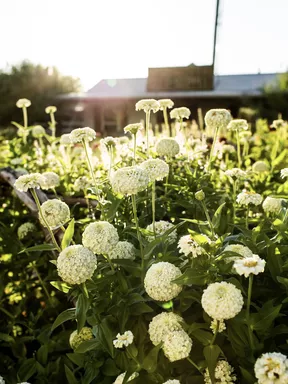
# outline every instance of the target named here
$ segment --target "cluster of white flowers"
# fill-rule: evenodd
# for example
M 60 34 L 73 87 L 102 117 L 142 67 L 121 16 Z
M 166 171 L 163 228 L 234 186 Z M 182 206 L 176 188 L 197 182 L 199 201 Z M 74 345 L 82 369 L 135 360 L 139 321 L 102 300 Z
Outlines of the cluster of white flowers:
M 32 223 L 28 222 L 19 226 L 17 233 L 19 239 L 21 240 L 25 238 L 30 232 L 34 232 L 38 230 L 37 229 L 35 225 Z
M 128 347 L 129 345 L 133 343 L 134 336 L 132 332 L 130 331 L 125 331 L 124 334 L 122 334 L 118 333 L 115 340 L 113 340 L 113 343 L 114 347 L 120 349 L 124 347 Z
M 216 366 L 215 368 L 214 379 L 214 383 L 217 384 L 233 384 L 237 379 L 237 378 L 234 372 L 234 368 L 227 362 L 223 360 L 219 360 L 221 361 L 218 361 Z M 204 383 L 207 384 L 212 384 L 210 377 L 208 368 L 206 368 L 204 375 Z
M 247 177 L 247 173 L 244 171 L 238 168 L 234 168 L 227 170 L 223 173 L 227 176 L 237 179 L 243 179 Z
M 172 119 L 180 120 L 184 118 L 186 119 L 189 119 L 191 112 L 188 108 L 184 107 L 179 107 L 181 108 L 174 108 L 170 113 L 171 120 Z
M 92 329 L 89 327 L 83 327 L 79 333 L 76 330 L 72 332 L 69 339 L 69 343 L 72 349 L 76 349 L 82 342 L 87 341 L 92 339 L 93 337 Z
M 212 330 L 213 334 L 215 334 L 217 329 L 217 334 L 218 333 L 222 333 L 226 328 L 226 325 L 224 321 L 225 320 L 218 320 L 214 319 L 211 321 L 210 328 Z M 217 328 L 217 326 L 218 327 L 218 331 Z
M 281 170 L 280 175 L 281 173 L 281 178 L 285 178 L 288 177 L 288 168 L 285 168 Z
M 156 236 L 161 236 L 165 234 L 165 232 L 174 227 L 174 225 L 173 224 L 166 221 L 161 220 L 155 222 L 155 228 Z M 166 240 L 165 240 L 167 244 L 173 244 L 177 239 L 177 234 L 176 230 L 174 230 L 167 236 Z M 146 231 L 153 232 L 153 223 L 146 227 Z M 148 235 L 147 238 L 149 242 L 153 241 L 155 239 L 154 235 Z
M 195 258 L 204 253 L 205 251 L 196 241 L 192 239 L 191 235 L 186 235 L 181 237 L 178 243 L 179 252 L 184 254 L 187 257 L 191 254 L 193 258 Z M 207 243 L 211 243 L 210 239 L 205 235 L 204 235 L 207 240 Z
M 31 101 L 25 98 L 21 99 L 20 99 L 16 102 L 16 106 L 19 108 L 27 108 L 31 106 Z
M 174 102 L 170 99 L 162 99 L 158 100 L 158 102 L 160 106 L 160 110 L 163 110 L 169 108 L 169 109 L 173 108 L 174 104 Z
M 232 252 L 237 253 L 245 258 L 248 258 L 253 256 L 253 252 L 247 247 L 242 245 L 243 244 L 231 244 L 226 246 L 223 252 Z M 224 259 L 228 261 L 228 262 L 233 260 L 233 261 L 238 259 L 238 257 L 237 256 L 234 256 Z
M 60 140 L 60 144 L 66 146 L 71 145 L 72 143 L 70 134 L 63 134 L 62 136 L 61 134 Z
M 41 184 L 41 188 L 45 190 L 51 189 L 56 187 L 59 186 L 60 182 L 60 178 L 59 177 L 56 173 L 52 172 L 46 172 L 42 174 L 44 178 L 44 182 L 42 186 Z
M 148 270 L 145 277 L 144 282 L 144 286 L 147 293 L 152 299 L 159 301 L 168 301 L 178 296 L 178 294 L 182 291 L 182 287 L 172 282 L 175 279 L 181 275 L 181 270 L 174 265 L 168 262 L 160 262 L 152 265 Z
M 152 183 L 156 180 L 163 180 L 169 173 L 169 168 L 168 164 L 164 161 L 160 159 L 148 159 L 140 164 L 140 167 L 145 170 L 148 173 L 149 179 Z
M 163 156 L 172 157 L 176 156 L 179 152 L 180 151 L 180 147 L 178 143 L 175 139 L 171 138 L 163 138 L 159 140 L 156 146 L 156 151 L 159 156 Z
M 47 223 L 51 229 L 55 229 L 60 227 L 70 220 L 70 212 L 69 208 L 67 204 L 57 199 L 52 199 L 44 202 L 41 206 L 41 211 L 44 218 Z M 39 219 L 42 225 L 46 227 L 46 223 L 42 220 L 42 216 L 39 212 Z
M 41 137 L 44 135 L 45 135 L 45 130 L 41 125 L 37 125 L 32 127 L 32 136 L 36 138 Z
M 221 150 L 222 148 L 222 153 L 232 153 L 236 152 L 236 150 L 234 146 L 229 144 L 223 144 Z
M 249 127 L 247 121 L 244 119 L 233 119 L 235 120 L 231 120 L 227 127 L 228 130 L 236 131 L 241 132 L 239 131 L 244 131 L 248 130 Z
M 112 174 L 110 181 L 112 188 L 115 193 L 119 193 L 125 195 L 132 195 L 142 191 L 146 189 L 149 183 L 149 176 L 147 172 L 143 169 L 138 166 L 127 167 L 121 168 Z
M 57 107 L 55 106 L 49 106 L 45 108 L 45 113 L 48 114 L 55 113 L 57 111 Z
M 229 111 L 225 109 L 211 109 L 206 113 L 205 118 L 205 122 L 206 126 L 213 128 L 226 128 L 231 120 L 232 120 L 232 117 Z
M 84 176 L 80 176 L 82 177 L 77 178 L 74 183 L 74 190 L 76 191 L 87 190 L 92 185 L 91 181 L 88 177 Z
M 252 171 L 256 173 L 262 173 L 269 172 L 269 168 L 270 169 L 267 163 L 263 161 L 256 161 L 252 166 Z
M 39 173 L 32 173 L 30 174 L 26 174 L 21 176 L 15 181 L 14 185 L 17 190 L 21 191 L 26 192 L 31 188 L 35 188 L 39 189 L 45 182 L 43 175 Z
M 260 273 L 264 272 L 266 262 L 257 255 L 253 254 L 252 256 L 244 258 L 240 258 L 234 261 L 233 267 L 239 275 L 243 275 L 248 278 L 250 274 L 258 275 Z
M 149 330 L 148 330 L 151 342 L 156 346 L 162 342 L 167 334 L 171 332 L 177 331 L 182 329 L 183 319 L 178 315 L 172 312 L 162 312 L 154 317 L 149 324 Z
M 70 140 L 72 144 L 77 143 L 83 141 L 83 140 L 88 142 L 94 140 L 96 137 L 96 132 L 92 129 L 88 127 L 83 127 L 85 128 L 77 128 L 71 131 L 70 136 Z
M 85 229 L 82 236 L 82 242 L 84 246 L 89 249 L 96 254 L 109 254 L 117 244 L 119 240 L 117 229 L 113 225 L 106 221 L 97 221 L 99 222 L 90 223 Z
M 166 357 L 172 362 L 187 358 L 189 356 L 192 346 L 192 341 L 188 334 L 183 330 L 179 330 L 172 332 L 168 333 L 164 338 L 163 347 L 163 351 Z
M 244 303 L 242 295 L 240 290 L 230 283 L 224 282 L 218 283 L 212 283 L 204 290 L 201 301 L 204 311 L 212 318 L 218 320 L 225 320 L 230 319 L 234 317 L 240 312 L 242 308 Z
M 117 142 L 116 143 L 116 139 L 110 136 L 108 136 L 100 140 L 100 143 L 104 145 L 108 148 L 115 147 Z
M 257 206 L 261 204 L 263 199 L 261 195 L 257 193 L 253 192 L 242 191 L 237 197 L 236 202 L 241 205 L 247 206 L 250 204 Z
M 280 353 L 275 352 L 273 353 L 266 353 L 259 357 L 256 362 L 254 367 L 255 375 L 258 380 L 259 384 L 288 384 L 288 358 L 284 355 Z
M 113 248 L 111 252 L 108 254 L 110 259 L 112 260 L 115 259 L 121 259 L 134 260 L 136 251 L 134 246 L 132 243 L 125 241 L 119 241 Z
M 126 374 L 126 372 L 125 372 L 121 374 L 116 378 L 116 379 L 113 384 L 123 384 L 124 379 Z M 128 380 L 127 380 L 128 382 L 133 380 L 134 379 L 140 375 L 136 372 L 135 372 L 131 375 L 130 376 Z
M 275 198 L 268 196 L 264 201 L 262 205 L 263 209 L 265 213 L 271 213 L 278 214 L 280 211 L 282 207 L 282 205 L 283 199 L 279 198 Z
M 97 259 L 95 255 L 88 249 L 80 245 L 71 245 L 63 250 L 59 255 L 57 259 L 57 267 L 58 273 L 62 280 L 72 285 L 84 283 L 87 279 L 91 279 L 92 276 L 97 267 Z
M 143 99 L 139 101 L 138 101 L 135 106 L 136 111 L 143 110 L 144 110 L 145 113 L 152 111 L 155 113 L 160 110 L 160 105 L 158 101 L 154 99 Z
M 285 123 L 283 119 L 277 119 L 273 121 L 270 127 L 272 128 L 279 129 L 285 126 Z
M 135 124 L 130 124 L 124 127 L 124 132 L 127 133 L 129 132 L 130 133 L 133 135 L 136 135 L 138 131 L 143 129 L 143 125 L 140 123 L 133 123 Z

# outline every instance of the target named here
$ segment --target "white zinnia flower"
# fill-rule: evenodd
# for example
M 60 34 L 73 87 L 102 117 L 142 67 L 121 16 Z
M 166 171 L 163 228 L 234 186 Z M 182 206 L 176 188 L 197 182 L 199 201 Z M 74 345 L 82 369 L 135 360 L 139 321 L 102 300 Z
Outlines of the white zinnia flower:
M 133 343 L 134 336 L 132 332 L 130 331 L 125 331 L 124 334 L 122 334 L 118 333 L 115 340 L 113 340 L 113 344 L 115 348 L 121 348 L 126 347 Z
M 74 183 L 74 190 L 78 192 L 82 190 L 87 190 L 92 185 L 91 181 L 88 177 L 84 176 L 80 176 L 82 177 L 77 178 Z
M 67 204 L 57 199 L 52 199 L 44 202 L 41 206 L 41 211 L 47 223 L 51 229 L 55 229 L 60 227 L 70 220 L 70 210 Z M 44 223 L 41 215 L 39 211 L 39 219 L 42 225 L 46 227 L 45 221 Z
M 219 320 L 225 320 L 233 318 L 240 312 L 242 308 L 244 303 L 242 295 L 240 290 L 230 283 L 224 282 L 210 284 L 205 290 L 204 290 L 201 301 L 203 309 L 208 315 L 214 319 Z
M 109 253 L 109 257 L 111 260 L 116 259 L 121 259 L 134 260 L 135 258 L 135 253 L 136 251 L 134 245 L 129 242 L 125 241 L 119 241 L 113 248 L 111 252 Z
M 280 173 L 281 173 L 281 178 L 283 178 L 288 177 L 288 168 L 283 168 L 285 169 L 282 169 Z
M 61 134 L 60 140 L 60 144 L 63 145 L 67 146 L 72 144 L 71 139 L 71 138 L 70 134 L 63 134 L 62 136 Z
M 176 331 L 170 332 L 164 337 L 163 350 L 166 357 L 172 362 L 187 358 L 189 356 L 192 346 L 192 341 L 188 334 L 183 330 Z
M 56 173 L 52 172 L 46 172 L 42 174 L 45 179 L 45 181 L 43 185 L 41 185 L 42 189 L 46 190 L 54 188 L 58 186 L 59 186 L 60 182 L 60 178 L 59 177 Z
M 87 341 L 93 339 L 93 335 L 92 330 L 90 327 L 83 327 L 79 333 L 76 330 L 72 332 L 69 339 L 69 343 L 72 349 L 76 349 L 82 342 Z
M 235 120 L 231 120 L 227 127 L 228 130 L 236 131 L 241 132 L 239 131 L 244 131 L 248 130 L 249 126 L 248 125 L 247 120 L 243 119 L 233 119 Z
M 96 137 L 96 132 L 92 129 L 88 127 L 83 127 L 85 128 L 78 128 L 71 131 L 70 136 L 71 143 L 77 143 L 82 141 L 83 140 L 88 142 L 94 140 Z
M 265 213 L 273 213 L 278 214 L 280 211 L 282 207 L 282 205 L 283 199 L 279 198 L 275 198 L 268 196 L 264 201 L 262 205 L 263 209 Z
M 237 378 L 234 372 L 234 368 L 227 362 L 223 360 L 217 362 L 217 364 L 215 368 L 214 379 L 215 377 L 214 383 L 217 384 L 233 384 L 237 379 Z M 210 377 L 208 368 L 206 368 L 204 375 L 204 383 L 207 384 L 212 384 Z
M 31 106 L 31 101 L 25 98 L 21 99 L 20 99 L 16 102 L 16 106 L 19 108 L 29 108 L 27 107 Z
M 205 122 L 206 126 L 213 128 L 226 128 L 231 120 L 232 120 L 232 117 L 229 111 L 225 109 L 211 109 L 206 113 L 205 118 Z
M 160 159 L 148 159 L 140 164 L 140 167 L 146 171 L 148 173 L 150 181 L 161 180 L 163 180 L 169 173 L 169 165 L 164 161 Z
M 247 173 L 238 168 L 233 168 L 228 170 L 227 170 L 223 173 L 227 176 L 237 179 L 242 179 L 247 177 Z
M 232 252 L 237 253 L 245 258 L 248 258 L 253 256 L 253 252 L 247 247 L 242 245 L 243 244 L 231 244 L 226 246 L 223 252 Z M 227 262 L 236 260 L 239 258 L 236 256 L 231 256 L 233 257 L 226 258 L 224 259 L 228 261 Z
M 48 114 L 55 113 L 57 111 L 57 107 L 55 106 L 49 106 L 45 108 L 45 113 Z
M 45 128 L 40 125 L 35 125 L 37 126 L 33 126 L 32 131 L 32 136 L 36 138 L 41 137 L 45 134 Z
M 266 261 L 262 259 L 257 255 L 255 254 L 254 253 L 252 257 L 249 257 L 236 259 L 233 265 L 234 268 L 239 275 L 243 275 L 248 278 L 250 274 L 258 275 L 260 273 L 264 272 Z
M 252 204 L 256 206 L 261 204 L 261 203 L 263 199 L 261 195 L 254 192 L 250 192 L 244 191 L 239 194 L 238 195 L 236 201 L 238 203 L 241 205 L 247 206 L 250 204 Z
M 162 342 L 167 334 L 167 333 L 180 330 L 182 329 L 183 319 L 178 315 L 172 312 L 163 312 L 153 317 L 153 318 L 149 324 L 148 332 L 150 337 L 151 342 L 156 346 Z
M 124 167 L 119 169 L 113 173 L 110 180 L 112 188 L 115 193 L 119 193 L 125 195 L 132 195 L 142 191 L 146 189 L 149 183 L 149 176 L 147 172 L 138 166 L 133 166 L 129 167 Z
M 256 161 L 252 166 L 252 171 L 256 173 L 260 173 L 269 172 L 269 168 L 270 169 L 266 162 L 262 161 Z
M 236 152 L 235 147 L 232 145 L 228 144 L 224 144 L 221 149 L 222 149 L 222 152 L 225 153 L 232 153 Z
M 135 106 L 136 111 L 143 110 L 144 110 L 145 113 L 153 111 L 155 113 L 160 109 L 160 105 L 158 101 L 154 99 L 143 99 L 139 101 L 138 101 Z
M 148 270 L 145 277 L 144 282 L 144 286 L 147 293 L 152 299 L 159 301 L 168 301 L 178 296 L 178 295 L 182 290 L 182 286 L 181 286 L 171 282 L 182 274 L 179 268 L 168 262 L 160 262 L 152 265 Z
M 190 255 L 190 253 L 193 258 L 199 257 L 198 256 L 203 254 L 205 251 L 197 242 L 192 239 L 191 235 L 186 235 L 181 237 L 178 243 L 179 252 L 184 254 L 186 257 Z M 204 235 L 207 240 L 207 243 L 211 243 L 210 239 L 205 235 Z
M 179 107 L 181 108 L 174 108 L 170 113 L 170 118 L 173 119 L 180 120 L 184 118 L 187 119 L 189 119 L 191 112 L 188 108 L 184 107 Z
M 93 252 L 97 254 L 109 254 L 113 249 L 119 241 L 119 237 L 116 229 L 113 225 L 108 222 L 104 221 L 97 221 L 99 222 L 90 223 L 85 229 L 82 236 L 82 242 L 85 247 L 89 249 Z
M 224 320 L 218 320 L 214 319 L 211 321 L 210 328 L 212 330 L 213 334 L 215 334 L 217 329 L 217 325 L 218 325 L 218 329 L 217 333 L 222 333 L 226 328 L 226 326 Z M 219 326 L 218 324 L 219 322 Z
M 72 285 L 84 283 L 86 280 L 91 279 L 92 276 L 97 267 L 97 261 L 96 257 L 90 250 L 86 248 L 81 245 L 71 245 L 63 250 L 59 255 L 57 262 L 57 267 L 58 273 L 62 280 Z
M 164 384 L 181 384 L 179 380 L 171 379 L 173 380 L 169 380 L 163 383 Z
M 180 147 L 178 143 L 175 139 L 171 138 L 163 138 L 159 140 L 156 146 L 156 151 L 160 157 L 161 156 L 173 157 L 175 156 L 179 153 L 180 149 Z
M 108 148 L 115 147 L 116 145 L 116 139 L 111 136 L 108 136 L 100 140 L 100 143 L 103 144 Z
M 155 222 L 155 228 L 156 236 L 161 236 L 165 234 L 165 232 L 174 227 L 174 225 L 166 221 L 161 220 Z M 177 234 L 176 230 L 173 230 L 168 236 L 165 240 L 167 244 L 173 244 L 177 239 Z M 146 231 L 153 232 L 153 235 L 151 235 L 147 236 L 148 241 L 150 242 L 154 240 L 155 239 L 153 229 L 153 223 L 146 227 Z
M 288 384 L 288 360 L 286 356 L 280 353 L 274 352 L 272 353 L 266 353 L 259 357 L 256 362 L 254 367 L 255 375 L 258 380 L 259 384 Z
M 124 127 L 124 132 L 126 133 L 130 132 L 131 134 L 136 135 L 138 131 L 138 130 L 142 130 L 143 129 L 143 125 L 140 123 L 133 123 L 135 124 L 130 124 Z
M 158 101 L 158 102 L 160 106 L 160 110 L 165 110 L 163 109 L 169 108 L 169 109 L 173 108 L 174 104 L 174 102 L 170 99 L 161 99 L 159 100 Z
M 38 230 L 37 229 L 35 225 L 32 223 L 28 222 L 19 226 L 17 233 L 19 239 L 21 240 L 25 238 L 30 232 L 34 232 Z
M 124 379 L 126 374 L 126 372 L 125 372 L 121 374 L 116 378 L 116 379 L 113 384 L 123 384 Z M 129 377 L 128 382 L 133 380 L 134 379 L 140 375 L 136 372 L 135 372 Z
M 45 181 L 43 176 L 39 173 L 32 173 L 30 174 L 22 175 L 15 181 L 14 185 L 17 190 L 21 191 L 26 192 L 31 188 L 35 188 L 39 189 L 44 182 Z

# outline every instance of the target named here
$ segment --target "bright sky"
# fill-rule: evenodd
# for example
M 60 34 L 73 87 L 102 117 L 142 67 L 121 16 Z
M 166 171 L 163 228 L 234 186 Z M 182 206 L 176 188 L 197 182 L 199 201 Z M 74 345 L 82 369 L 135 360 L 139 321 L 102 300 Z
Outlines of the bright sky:
M 63 73 L 79 77 L 86 89 L 94 85 L 103 78 L 146 77 L 148 67 L 175 66 L 185 66 L 191 63 L 200 65 L 212 63 L 213 36 L 216 0 L 24 0 L 0 0 L 1 21 L 0 26 L 1 45 L 0 54 L 0 67 L 19 62 L 24 59 L 47 65 L 56 65 Z M 288 37 L 287 26 L 288 0 L 220 0 L 219 30 L 216 61 L 216 74 L 271 72 L 280 72 L 288 69 Z

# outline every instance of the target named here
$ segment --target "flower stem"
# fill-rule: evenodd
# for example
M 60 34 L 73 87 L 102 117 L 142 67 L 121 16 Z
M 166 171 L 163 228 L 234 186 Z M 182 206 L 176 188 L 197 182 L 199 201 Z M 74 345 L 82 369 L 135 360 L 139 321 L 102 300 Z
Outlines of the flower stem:
M 54 114 L 53 112 L 50 112 L 51 125 L 52 137 L 55 138 L 56 127 L 56 123 L 55 119 Z
M 96 197 L 100 200 L 99 194 L 99 190 L 98 190 L 96 181 L 92 166 L 89 155 L 87 145 L 88 147 L 88 142 L 86 140 L 82 140 L 82 143 L 84 147 L 86 158 L 87 162 L 91 177 L 93 181 L 93 183 L 95 190 Z M 100 204 L 100 201 L 99 202 Z
M 137 235 L 140 249 L 141 259 L 142 278 L 143 281 L 144 279 L 144 257 L 140 231 L 139 226 L 138 218 L 137 214 L 136 199 L 136 195 L 134 194 L 131 196 L 132 200 L 132 204 L 134 219 L 136 227 Z
M 26 144 L 27 142 L 27 134 L 26 134 L 28 127 L 28 119 L 27 108 L 25 106 L 22 108 L 23 114 L 23 122 L 24 130 L 23 139 L 23 143 Z
M 212 146 L 210 152 L 209 163 L 208 161 L 207 171 L 209 171 L 211 166 L 211 162 L 214 155 L 214 150 L 217 137 L 219 128 L 217 126 L 215 129 L 213 140 Z
M 248 330 L 249 344 L 251 349 L 254 350 L 253 335 L 253 333 L 250 324 L 250 309 L 252 292 L 253 280 L 253 274 L 251 274 L 249 275 L 248 294 L 247 300 L 246 315 L 246 320 L 248 328 Z
M 112 262 L 111 261 L 111 260 L 108 254 L 106 254 L 105 257 L 107 260 L 110 266 L 112 271 L 115 271 L 115 269 Z
M 37 206 L 39 213 L 45 225 L 45 226 L 49 232 L 51 239 L 58 251 L 59 252 L 61 252 L 61 249 L 58 244 L 54 236 L 53 232 L 49 226 L 46 219 L 43 214 L 41 207 L 40 202 L 38 198 L 37 194 L 34 188 L 31 188 L 30 190 L 33 197 Z
M 212 221 L 209 214 L 205 201 L 203 201 L 205 200 L 201 201 L 201 204 L 203 208 L 206 218 L 209 224 L 213 239 L 215 238 L 215 233 Z
M 137 164 L 136 163 L 136 149 L 137 145 L 136 144 L 136 134 L 133 134 L 133 165 Z
M 146 113 L 146 151 L 147 157 L 148 159 L 149 151 L 149 134 L 150 118 L 150 111 L 149 111 L 147 112 Z
M 187 357 L 186 359 L 201 373 L 203 376 L 203 373 L 202 373 L 200 368 L 198 366 L 191 358 Z
M 169 126 L 168 119 L 167 109 L 165 106 L 163 109 L 163 113 L 164 119 L 166 130 L 170 137 L 172 136 L 172 133 Z
M 215 332 L 212 339 L 210 343 L 210 345 L 213 345 L 214 344 L 219 330 L 220 322 L 219 320 L 215 320 L 217 321 Z
M 153 229 L 155 239 L 156 237 L 155 220 L 155 214 L 156 210 L 155 209 L 156 193 L 156 183 L 154 180 L 152 183 L 152 217 Z
M 241 168 L 242 161 L 241 158 L 241 154 L 240 141 L 239 132 L 237 129 L 236 133 L 237 141 L 237 148 L 238 164 L 238 168 Z
M 249 229 L 249 205 L 247 206 L 246 217 L 245 221 L 246 225 L 246 228 Z

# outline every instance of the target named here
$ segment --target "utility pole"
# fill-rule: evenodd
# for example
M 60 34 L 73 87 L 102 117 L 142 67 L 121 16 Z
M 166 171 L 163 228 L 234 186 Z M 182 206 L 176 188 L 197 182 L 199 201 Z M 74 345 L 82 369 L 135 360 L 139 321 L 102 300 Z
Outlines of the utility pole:
M 219 8 L 220 0 L 217 0 L 216 3 L 216 14 L 215 18 L 214 35 L 213 53 L 213 61 L 212 63 L 213 73 L 214 75 L 215 62 L 216 52 L 217 36 L 218 26 L 218 22 Z

